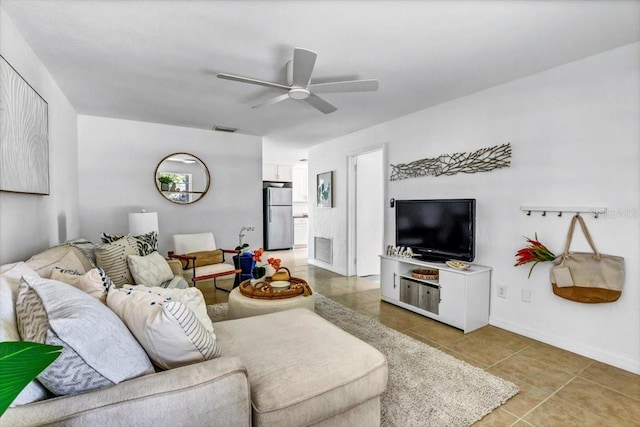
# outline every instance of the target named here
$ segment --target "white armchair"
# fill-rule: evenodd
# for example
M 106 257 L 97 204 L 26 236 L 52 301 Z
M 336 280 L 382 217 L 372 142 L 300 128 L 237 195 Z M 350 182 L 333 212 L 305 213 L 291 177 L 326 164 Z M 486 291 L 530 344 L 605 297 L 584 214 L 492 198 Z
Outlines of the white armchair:
M 185 234 L 177 234 L 173 236 L 174 246 L 174 251 L 169 252 L 169 258 L 178 259 L 182 262 L 183 268 L 183 275 L 186 280 L 191 280 L 194 286 L 200 281 L 209 280 L 213 279 L 215 288 L 221 290 L 226 291 L 225 289 L 217 287 L 216 279 L 220 277 L 234 275 L 241 272 L 241 269 L 236 269 L 234 265 L 225 262 L 224 254 L 229 253 L 238 254 L 236 250 L 217 249 L 214 236 L 210 231 L 205 233 Z

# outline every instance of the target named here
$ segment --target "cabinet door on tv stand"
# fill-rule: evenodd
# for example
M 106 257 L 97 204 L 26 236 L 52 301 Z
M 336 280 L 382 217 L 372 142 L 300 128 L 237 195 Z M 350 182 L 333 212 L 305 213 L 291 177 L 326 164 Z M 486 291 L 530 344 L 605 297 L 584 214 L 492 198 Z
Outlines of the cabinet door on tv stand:
M 399 263 L 396 261 L 383 258 L 381 260 L 381 292 L 383 296 L 396 300 L 400 300 L 400 290 L 397 276 Z
M 440 294 L 440 301 L 439 312 L 440 320 L 443 322 L 464 330 L 465 326 L 466 306 L 466 279 L 464 275 L 442 270 L 439 271 Z

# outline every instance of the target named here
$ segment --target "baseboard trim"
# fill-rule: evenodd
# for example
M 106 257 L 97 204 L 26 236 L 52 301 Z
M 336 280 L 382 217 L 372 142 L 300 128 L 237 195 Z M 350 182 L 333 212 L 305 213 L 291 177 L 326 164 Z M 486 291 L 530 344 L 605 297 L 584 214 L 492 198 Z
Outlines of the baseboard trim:
M 328 270 L 341 275 L 346 276 L 346 272 L 335 268 L 333 265 L 322 262 L 315 259 L 308 258 L 307 262 L 308 264 Z
M 553 335 L 542 334 L 538 331 L 532 329 L 526 328 L 495 316 L 490 316 L 489 320 L 489 324 L 550 345 L 575 353 L 636 374 L 640 374 L 640 361 L 635 359 L 608 352 L 604 350 L 573 341 L 569 340 L 565 337 L 561 337 Z

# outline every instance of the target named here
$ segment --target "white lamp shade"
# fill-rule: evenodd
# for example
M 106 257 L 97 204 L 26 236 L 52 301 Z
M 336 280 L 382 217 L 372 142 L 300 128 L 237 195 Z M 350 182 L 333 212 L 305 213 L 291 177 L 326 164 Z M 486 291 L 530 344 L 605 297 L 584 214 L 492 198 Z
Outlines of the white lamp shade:
M 159 229 L 158 224 L 158 219 L 157 212 L 139 212 L 137 213 L 129 213 L 129 233 L 133 235 L 140 235 L 154 231 L 158 233 Z

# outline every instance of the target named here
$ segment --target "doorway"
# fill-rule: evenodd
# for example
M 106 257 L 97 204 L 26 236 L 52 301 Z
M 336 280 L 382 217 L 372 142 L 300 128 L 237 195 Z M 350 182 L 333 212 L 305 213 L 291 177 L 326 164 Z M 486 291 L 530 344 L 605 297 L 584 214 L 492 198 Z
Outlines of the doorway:
M 349 202 L 350 212 L 350 254 L 349 275 L 365 276 L 380 275 L 380 262 L 379 255 L 383 252 L 384 228 L 384 148 L 380 147 L 350 157 L 351 171 L 350 185 L 351 195 Z

